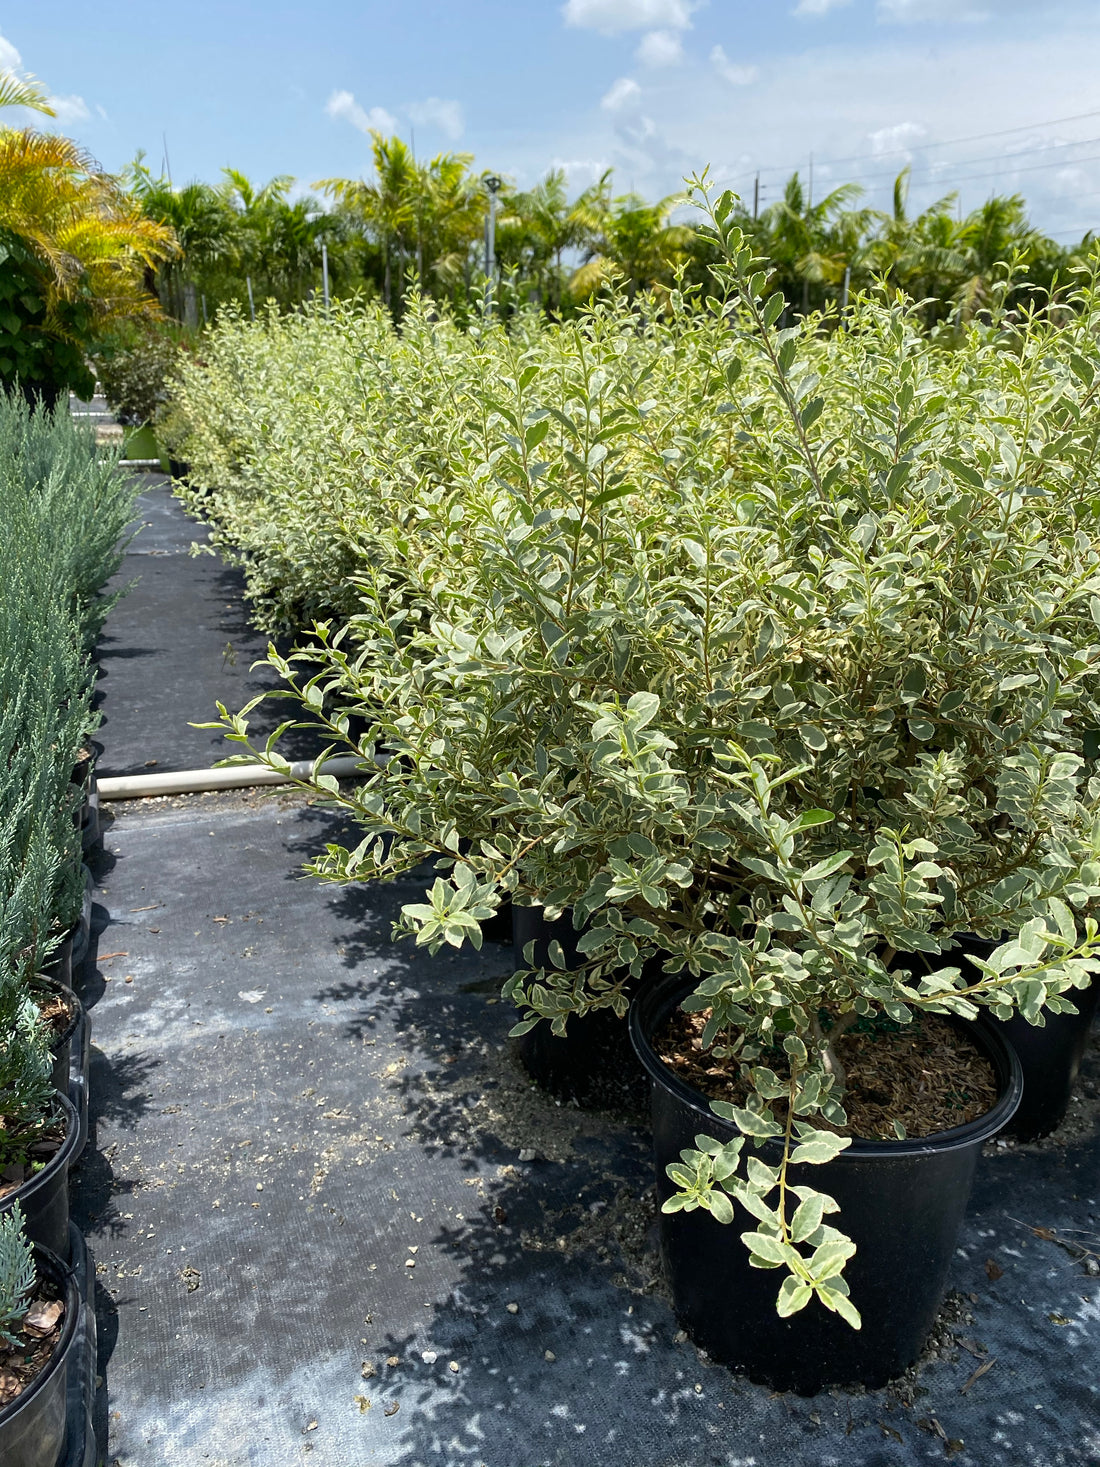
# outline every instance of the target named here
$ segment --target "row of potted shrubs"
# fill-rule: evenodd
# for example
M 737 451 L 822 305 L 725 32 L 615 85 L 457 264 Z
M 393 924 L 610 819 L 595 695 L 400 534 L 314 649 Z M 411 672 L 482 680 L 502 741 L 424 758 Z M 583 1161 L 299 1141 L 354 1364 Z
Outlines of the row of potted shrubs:
M 100 461 L 91 432 L 73 425 L 65 405 L 52 412 L 0 395 L 0 716 L 0 1381 L 0 1460 L 8 1467 L 50 1467 L 89 1460 L 95 1330 L 86 1247 L 69 1219 L 68 1179 L 87 1135 L 87 1016 L 75 991 L 89 937 L 91 878 L 82 858 L 99 836 L 90 740 L 95 725 L 92 650 L 113 599 L 102 590 L 120 562 L 122 536 L 133 510 L 133 490 L 112 460 Z
M 710 293 L 602 302 L 583 321 L 458 332 L 430 301 L 413 302 L 398 334 L 378 310 L 345 307 L 250 323 L 224 317 L 176 384 L 192 472 L 183 498 L 245 570 L 258 620 L 270 629 L 311 626 L 297 656 L 272 655 L 295 721 L 363 760 L 359 782 L 344 788 L 319 765 L 309 785 L 357 821 L 361 842 L 329 846 L 309 868 L 327 882 L 389 879 L 435 859 L 437 879 L 396 930 L 431 950 L 473 942 L 507 903 L 550 924 L 504 990 L 521 1010 L 516 1035 L 547 1025 L 567 1042 L 602 1012 L 625 1018 L 652 1083 L 664 1250 L 681 1319 L 713 1354 L 776 1386 L 810 1390 L 837 1380 L 879 1384 L 912 1363 L 941 1299 L 979 1148 L 1023 1105 L 1030 1134 L 1054 1124 L 1083 1045 L 1100 965 L 1100 780 L 1096 774 L 1100 653 L 1100 301 L 1096 260 L 1048 308 L 1009 317 L 994 303 L 952 350 L 928 341 L 912 303 L 885 292 L 855 301 L 842 319 L 781 326 L 783 302 L 734 223 L 730 198 L 692 187 L 722 256 Z M 933 1053 L 963 1067 L 936 1120 L 910 1123 L 892 1071 Z M 1044 1095 L 1045 1056 L 1024 1076 L 1006 1033 L 1048 1038 L 1062 1054 L 1062 1078 Z M 870 1068 L 893 1095 L 863 1127 Z M 276 737 L 240 757 L 287 771 Z M 230 737 L 247 744 L 250 707 L 221 719 Z M 719 1100 L 684 1079 L 692 1068 L 719 1074 Z

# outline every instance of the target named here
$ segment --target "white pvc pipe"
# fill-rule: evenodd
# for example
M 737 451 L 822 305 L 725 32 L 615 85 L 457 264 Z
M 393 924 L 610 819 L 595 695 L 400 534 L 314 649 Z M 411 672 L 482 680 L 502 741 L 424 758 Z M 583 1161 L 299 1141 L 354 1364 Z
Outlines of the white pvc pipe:
M 280 785 L 313 778 L 316 773 L 330 774 L 339 778 L 354 775 L 363 767 L 364 761 L 357 756 L 339 756 L 322 761 L 302 760 L 292 762 L 286 775 L 261 764 L 231 766 L 222 768 L 98 778 L 97 785 L 100 801 L 108 801 L 269 785 Z

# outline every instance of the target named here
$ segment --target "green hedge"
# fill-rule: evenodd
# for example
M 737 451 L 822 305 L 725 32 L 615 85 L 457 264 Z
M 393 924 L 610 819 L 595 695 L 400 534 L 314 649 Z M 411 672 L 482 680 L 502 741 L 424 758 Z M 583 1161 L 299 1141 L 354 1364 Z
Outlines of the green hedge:
M 71 787 L 72 772 L 97 721 L 91 707 L 93 675 L 89 654 L 113 600 L 103 589 L 120 564 L 122 538 L 133 513 L 135 487 L 119 471 L 116 460 L 97 451 L 92 430 L 74 425 L 66 409 L 29 408 L 22 398 L 0 396 L 0 657 L 0 1113 L 9 1139 L 42 1108 L 49 1091 L 43 1046 L 26 987 L 80 911 L 82 892 L 80 833 L 73 821 L 79 796 Z

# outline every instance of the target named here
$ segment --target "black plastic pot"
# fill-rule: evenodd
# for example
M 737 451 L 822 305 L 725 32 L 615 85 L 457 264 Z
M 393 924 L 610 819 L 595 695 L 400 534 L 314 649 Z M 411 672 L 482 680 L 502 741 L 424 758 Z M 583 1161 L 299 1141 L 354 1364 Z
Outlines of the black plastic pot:
M 31 995 L 45 994 L 60 998 L 66 1005 L 69 1011 L 69 1020 L 65 1028 L 52 1039 L 49 1046 L 53 1062 L 52 1077 L 55 1088 L 60 1095 L 68 1096 L 72 1045 L 84 1015 L 83 1006 L 74 992 L 61 982 L 45 975 L 37 975 L 31 982 Z
M 69 1171 L 80 1147 L 80 1122 L 75 1108 L 67 1096 L 57 1095 L 56 1106 L 65 1119 L 66 1131 L 64 1142 L 42 1171 L 0 1200 L 0 1215 L 10 1211 L 19 1201 L 26 1221 L 26 1232 L 31 1241 L 65 1258 L 69 1248 Z
M 738 1234 L 756 1224 L 742 1211 L 731 1226 L 719 1223 L 705 1210 L 660 1215 L 662 1249 L 677 1316 L 694 1341 L 714 1359 L 776 1389 L 811 1394 L 829 1385 L 856 1384 L 879 1388 L 913 1363 L 923 1346 L 941 1301 L 981 1146 L 1005 1125 L 1018 1104 L 1022 1088 L 1019 1063 L 994 1024 L 981 1019 L 966 1029 L 994 1064 L 1000 1097 L 988 1115 L 930 1138 L 888 1142 L 856 1140 L 830 1164 L 792 1169 L 790 1183 L 810 1186 L 834 1196 L 842 1212 L 831 1220 L 858 1244 L 845 1273 L 864 1326 L 857 1332 L 814 1300 L 795 1316 L 782 1320 L 774 1310 L 781 1279 L 778 1270 L 754 1270 Z M 647 984 L 632 1005 L 629 1032 L 650 1079 L 657 1185 L 662 1204 L 676 1189 L 665 1170 L 702 1133 L 725 1142 L 739 1133 L 712 1112 L 705 1097 L 681 1081 L 658 1057 L 649 1040 L 693 986 L 679 975 Z M 775 1163 L 780 1149 L 771 1142 L 760 1154 Z
M 66 1447 L 57 1467 L 95 1467 L 99 1460 L 94 1427 L 97 1363 L 97 1332 L 94 1302 L 95 1276 L 94 1264 L 84 1239 L 74 1225 L 70 1224 L 70 1264 L 79 1296 L 78 1338 L 69 1356 L 67 1390 L 68 1433 Z
M 1033 1025 L 1018 1014 L 1006 1021 L 997 1021 L 1021 1062 L 1024 1086 L 1023 1098 L 1005 1133 L 1025 1141 L 1038 1139 L 1056 1129 L 1066 1114 L 1100 999 L 1100 979 L 1095 979 L 1086 990 L 1072 990 L 1066 995 L 1076 1006 L 1078 1013 L 1046 1014 L 1043 1027 Z M 944 953 L 942 961 L 947 964 L 971 954 L 986 959 L 999 943 L 965 935 L 954 953 Z
M 87 780 L 85 796 L 78 813 L 81 833 L 82 850 L 86 854 L 98 844 L 101 838 L 98 783 L 94 773 L 90 773 Z
M 72 988 L 72 963 L 73 941 L 76 928 L 75 923 L 52 955 L 48 963 L 43 966 L 42 971 L 43 975 L 59 982 L 68 987 Z
M 94 878 L 89 868 L 85 864 L 83 868 L 84 884 L 81 912 L 73 928 L 72 966 L 74 983 L 87 953 L 90 940 L 91 922 L 91 913 L 94 885 Z
M 632 1049 L 626 1023 L 607 1008 L 568 1018 L 565 1036 L 553 1035 L 549 1021 L 542 1021 L 517 1040 L 519 1057 L 527 1072 L 538 1085 L 556 1097 L 592 1109 L 616 1107 L 644 1100 L 645 1078 Z M 568 967 L 577 962 L 577 933 L 568 914 L 553 922 L 546 922 L 541 908 L 512 907 L 514 958 L 518 970 L 530 966 L 523 955 L 526 943 L 534 942 L 533 967 L 549 966 L 549 943 L 559 941 Z
M 39 1247 L 35 1249 L 35 1260 L 39 1275 L 48 1277 L 63 1295 L 65 1302 L 65 1321 L 60 1340 L 46 1366 L 33 1383 L 6 1407 L 0 1410 L 0 1462 L 5 1467 L 59 1467 L 68 1460 L 69 1384 L 71 1371 L 81 1357 L 85 1338 L 82 1332 L 82 1302 L 75 1275 L 53 1252 Z
M 90 1018 L 79 997 L 65 985 L 39 974 L 32 982 L 32 989 L 51 991 L 64 999 L 70 1009 L 71 1019 L 66 1029 L 52 1041 L 50 1047 L 53 1058 L 52 1078 L 56 1092 L 69 1098 L 77 1112 L 79 1131 L 77 1148 L 71 1160 L 72 1165 L 83 1152 L 88 1132 L 88 1066 L 90 1046 Z

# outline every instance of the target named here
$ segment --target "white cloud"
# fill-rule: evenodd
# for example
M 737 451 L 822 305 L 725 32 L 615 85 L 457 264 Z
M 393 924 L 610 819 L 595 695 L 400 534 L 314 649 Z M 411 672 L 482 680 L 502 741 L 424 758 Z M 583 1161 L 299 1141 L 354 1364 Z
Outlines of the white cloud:
M 74 94 L 67 96 L 50 96 L 49 101 L 59 123 L 68 124 L 86 120 L 90 117 L 90 110 L 82 97 Z
M 750 65 L 737 65 L 731 62 L 722 46 L 717 44 L 710 53 L 710 61 L 720 76 L 731 85 L 740 86 L 751 84 L 758 77 L 758 68 Z
M 657 68 L 675 65 L 683 59 L 683 48 L 679 35 L 670 30 L 656 30 L 645 35 L 635 53 L 638 60 L 646 66 Z
M 95 104 L 95 111 L 102 121 L 110 121 L 108 114 L 101 104 Z
M 364 132 L 373 130 L 392 135 L 397 129 L 397 120 L 383 107 L 374 107 L 367 111 L 356 100 L 351 92 L 344 90 L 337 90 L 332 93 L 324 109 L 330 117 L 342 119 Z
M 588 184 L 596 182 L 611 165 L 608 159 L 578 158 L 567 158 L 555 157 L 550 164 L 551 169 L 560 169 L 565 172 L 571 184 Z
M 618 78 L 601 100 L 601 107 L 608 112 L 618 112 L 628 107 L 633 108 L 639 103 L 641 96 L 641 89 L 637 82 L 629 78 Z
M 679 30 L 690 28 L 692 12 L 698 8 L 702 0 L 567 0 L 562 12 L 567 26 L 596 30 L 608 36 L 631 30 L 650 30 L 660 28 Z
M 1060 196 L 1071 199 L 1076 199 L 1086 186 L 1086 175 L 1082 169 L 1078 167 L 1071 166 L 1057 170 L 1052 181 L 1054 191 Z
M 1036 120 L 1089 112 L 1096 107 L 1094 78 L 1100 73 L 1100 8 L 1049 0 L 996 0 L 1015 18 L 1013 26 L 944 26 L 933 44 L 914 45 L 915 27 L 871 25 L 837 45 L 819 38 L 819 27 L 810 20 L 799 22 L 799 50 L 770 55 L 752 86 L 731 86 L 710 58 L 714 37 L 695 49 L 686 42 L 684 63 L 665 72 L 625 71 L 640 86 L 619 109 L 582 108 L 511 138 L 501 170 L 534 180 L 544 175 L 550 159 L 599 160 L 615 167 L 614 190 L 658 197 L 680 188 L 683 176 L 711 163 L 713 176 L 752 201 L 754 173 L 761 168 L 761 207 L 775 201 L 792 171 L 807 170 L 809 149 L 814 151 L 815 190 L 851 179 L 865 184 L 864 204 L 888 210 L 895 176 L 905 162 L 892 148 L 912 152 L 911 214 L 958 187 L 963 214 L 995 192 L 1023 192 L 1035 225 L 1060 238 L 1079 240 L 1087 225 L 1100 226 L 1100 161 L 1091 161 L 1096 128 L 1088 119 L 1052 129 Z M 1004 158 L 993 141 L 949 143 L 976 134 L 1013 128 L 1031 119 L 1036 125 L 1004 137 Z M 1042 2 L 1050 6 L 1050 22 L 1038 27 L 1030 23 Z M 1060 167 L 1080 167 L 1079 183 L 1057 179 Z M 726 40 L 725 50 L 735 63 L 754 59 Z M 798 0 L 781 0 L 776 16 L 789 14 Z M 957 0 L 960 9 L 994 0 Z M 627 37 L 629 58 L 642 35 Z M 1054 139 L 1081 147 L 1053 147 Z
M 464 131 L 465 125 L 463 109 L 457 101 L 431 97 L 422 102 L 410 104 L 406 109 L 413 122 L 421 126 L 437 126 L 452 139 L 459 139 Z
M 881 21 L 904 24 L 931 21 L 944 21 L 960 23 L 977 22 L 989 19 L 992 13 L 989 9 L 961 3 L 957 0 L 877 0 L 876 13 Z
M 21 55 L 15 46 L 0 34 L 0 70 L 15 71 L 22 65 Z
M 798 4 L 792 13 L 797 16 L 818 16 L 827 14 L 831 10 L 836 9 L 848 4 L 851 0 L 799 0 Z
M 927 129 L 920 124 L 912 122 L 904 122 L 880 128 L 869 133 L 873 156 L 900 156 L 911 159 L 910 145 L 914 145 L 927 135 Z

